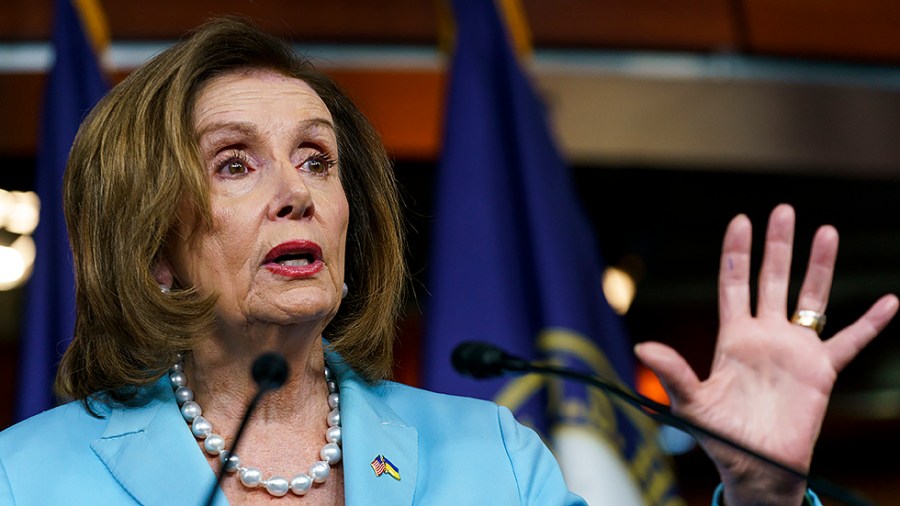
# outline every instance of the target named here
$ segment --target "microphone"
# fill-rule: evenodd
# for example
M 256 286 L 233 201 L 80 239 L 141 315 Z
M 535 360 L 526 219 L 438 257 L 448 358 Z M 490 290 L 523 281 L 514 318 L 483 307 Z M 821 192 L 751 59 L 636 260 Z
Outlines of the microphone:
M 251 372 L 252 377 L 261 391 L 275 390 L 281 387 L 287 379 L 289 371 L 288 365 L 284 357 L 279 353 L 270 351 L 262 354 L 256 359 L 252 365 Z
M 820 494 L 853 506 L 871 506 L 871 503 L 852 492 L 822 479 L 805 473 L 746 447 L 727 437 L 705 428 L 673 413 L 669 407 L 639 394 L 633 393 L 629 389 L 614 382 L 569 368 L 526 361 L 510 354 L 490 343 L 471 341 L 467 341 L 460 344 L 453 350 L 451 358 L 453 367 L 460 373 L 478 379 L 482 379 L 500 376 L 505 372 L 526 373 L 535 373 L 565 378 L 593 386 L 626 402 L 637 408 L 640 412 L 654 420 L 677 428 L 688 433 L 696 439 L 698 434 L 717 441 L 805 481 Z
M 247 407 L 233 441 L 232 448 L 228 451 L 228 455 L 237 455 L 237 448 L 248 420 L 264 394 L 269 391 L 278 389 L 284 384 L 288 377 L 289 369 L 287 362 L 283 355 L 277 352 L 271 351 L 262 354 L 253 361 L 250 374 L 259 388 Z M 220 486 L 228 464 L 227 458 L 221 465 L 215 482 L 207 497 L 206 506 L 212 506 L 216 493 Z
M 523 360 L 510 355 L 498 347 L 488 343 L 469 341 L 458 345 L 452 353 L 451 359 L 453 367 L 460 373 L 479 379 L 488 378 L 501 375 L 505 371 L 526 371 L 528 363 Z

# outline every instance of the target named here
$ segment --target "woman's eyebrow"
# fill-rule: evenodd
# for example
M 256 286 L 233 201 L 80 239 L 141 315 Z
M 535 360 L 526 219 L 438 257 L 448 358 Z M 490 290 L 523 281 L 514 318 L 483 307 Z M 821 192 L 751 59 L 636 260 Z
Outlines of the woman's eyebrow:
M 228 121 L 224 122 L 216 122 L 203 126 L 198 132 L 198 137 L 202 145 L 210 135 L 215 135 L 215 137 L 225 136 L 229 134 L 236 134 L 247 137 L 253 138 L 257 138 L 261 136 L 260 132 L 256 125 L 248 122 L 234 121 Z M 314 131 L 320 127 L 324 127 L 334 132 L 337 130 L 329 119 L 323 118 L 312 118 L 298 122 L 298 130 L 304 132 Z
M 334 134 L 336 131 L 334 124 L 329 120 L 325 118 L 312 118 L 299 122 L 300 130 L 306 132 L 311 131 L 315 131 L 319 127 L 324 127 L 332 131 Z
M 254 124 L 247 122 L 237 122 L 230 121 L 226 122 L 215 122 L 204 126 L 198 132 L 199 141 L 201 145 L 205 145 L 219 138 L 234 134 L 246 137 L 256 138 L 260 135 L 258 128 Z

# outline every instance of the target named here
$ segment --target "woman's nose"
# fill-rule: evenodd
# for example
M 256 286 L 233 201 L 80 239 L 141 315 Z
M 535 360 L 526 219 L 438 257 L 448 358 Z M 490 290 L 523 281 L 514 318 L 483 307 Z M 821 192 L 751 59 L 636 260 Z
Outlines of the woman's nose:
M 279 161 L 275 170 L 275 189 L 273 198 L 270 203 L 269 218 L 273 220 L 282 219 L 298 219 L 311 217 L 314 213 L 314 205 L 310 191 L 299 171 L 288 161 Z

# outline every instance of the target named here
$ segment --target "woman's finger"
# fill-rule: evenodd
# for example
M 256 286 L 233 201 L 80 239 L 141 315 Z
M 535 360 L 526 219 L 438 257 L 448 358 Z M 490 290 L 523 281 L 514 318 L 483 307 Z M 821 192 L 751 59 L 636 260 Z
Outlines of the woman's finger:
M 750 290 L 749 286 L 751 245 L 752 239 L 752 228 L 750 220 L 745 215 L 741 214 L 732 219 L 727 228 L 723 241 L 718 287 L 719 313 L 720 323 L 723 325 L 736 318 L 750 316 Z
M 798 297 L 797 310 L 809 310 L 824 314 L 826 309 L 832 284 L 833 277 L 838 248 L 839 239 L 837 230 L 831 226 L 824 226 L 819 228 L 813 239 L 807 271 Z
M 781 204 L 774 209 L 770 215 L 766 236 L 763 261 L 760 269 L 758 293 L 757 316 L 765 318 L 769 317 L 786 318 L 787 299 L 792 256 L 795 216 L 793 208 L 786 204 Z
M 899 303 L 896 295 L 889 294 L 878 300 L 861 318 L 832 337 L 825 342 L 826 349 L 836 372 L 840 372 L 890 321 L 897 312 Z
M 674 406 L 686 402 L 692 393 L 697 391 L 700 382 L 693 370 L 680 354 L 670 347 L 659 342 L 646 342 L 635 346 L 635 353 L 640 360 L 656 374 L 662 384 Z

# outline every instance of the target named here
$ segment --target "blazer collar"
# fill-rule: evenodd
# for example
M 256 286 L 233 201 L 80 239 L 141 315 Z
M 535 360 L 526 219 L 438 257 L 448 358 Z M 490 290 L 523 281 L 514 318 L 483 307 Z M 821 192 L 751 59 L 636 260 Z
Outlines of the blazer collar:
M 140 407 L 114 406 L 109 415 L 109 422 L 103 436 L 92 443 L 91 447 L 124 489 L 140 504 L 147 506 L 178 504 L 205 506 L 208 495 L 215 483 L 215 476 L 186 425 L 168 383 L 169 378 L 165 377 L 147 389 L 150 402 Z M 215 505 L 227 505 L 224 495 L 219 489 Z
M 339 379 L 341 398 L 341 408 L 343 447 L 343 465 L 345 484 L 345 502 L 347 506 L 363 506 L 374 504 L 412 505 L 416 488 L 418 468 L 418 433 L 416 428 L 406 423 L 383 399 L 388 390 L 397 386 L 393 383 L 383 382 L 373 385 L 368 384 L 334 352 L 327 352 L 328 363 Z M 382 456 L 392 463 L 399 473 L 399 481 L 387 473 L 377 476 L 371 464 L 378 456 Z

